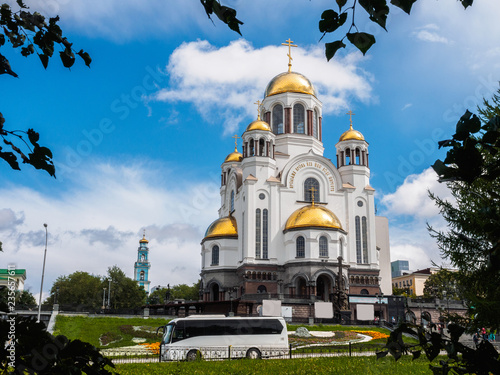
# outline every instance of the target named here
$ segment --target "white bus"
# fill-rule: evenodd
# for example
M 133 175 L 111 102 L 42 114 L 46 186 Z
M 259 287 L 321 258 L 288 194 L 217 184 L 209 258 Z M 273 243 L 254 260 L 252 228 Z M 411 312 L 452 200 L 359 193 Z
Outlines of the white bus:
M 252 359 L 288 356 L 288 336 L 285 320 L 281 317 L 233 317 L 196 315 L 185 318 L 174 319 L 165 326 L 157 329 L 163 328 L 163 336 L 160 348 L 160 361 L 178 361 L 183 360 L 192 361 L 199 358 L 204 359 L 248 358 Z

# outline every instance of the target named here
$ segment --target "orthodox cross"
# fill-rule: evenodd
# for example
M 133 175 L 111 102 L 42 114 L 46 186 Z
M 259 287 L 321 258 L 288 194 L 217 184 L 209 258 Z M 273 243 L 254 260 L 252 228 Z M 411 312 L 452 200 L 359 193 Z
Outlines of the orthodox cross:
M 259 100 L 257 100 L 254 104 L 258 105 L 257 106 L 258 116 L 258 120 L 260 120 L 260 110 L 262 102 Z
M 232 138 L 236 139 L 235 140 L 235 151 L 237 151 L 237 139 L 240 138 L 236 133 Z
M 315 197 L 315 192 L 318 190 L 313 187 L 312 186 L 309 190 L 311 193 L 312 202 L 312 206 L 314 206 L 315 200 L 314 201 Z
M 291 44 L 294 42 L 290 40 L 290 37 L 289 39 L 285 41 L 288 43 L 282 43 L 282 45 L 286 45 L 289 47 L 289 51 L 287 55 L 289 57 L 288 70 L 289 74 L 291 72 L 291 68 L 292 64 L 291 63 L 293 59 L 292 60 L 291 53 L 291 47 L 298 47 L 297 45 Z
M 355 113 L 353 113 L 351 110 L 345 114 L 348 114 L 350 117 L 350 125 L 351 129 L 353 128 L 352 121 L 352 115 L 355 115 Z

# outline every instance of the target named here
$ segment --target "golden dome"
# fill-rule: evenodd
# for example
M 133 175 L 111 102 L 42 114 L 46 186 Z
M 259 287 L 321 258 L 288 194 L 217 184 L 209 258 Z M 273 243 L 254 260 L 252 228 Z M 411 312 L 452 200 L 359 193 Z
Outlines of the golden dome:
M 311 82 L 303 75 L 299 73 L 293 72 L 286 72 L 278 75 L 271 80 L 266 89 L 265 93 L 265 97 L 266 97 L 286 92 L 292 92 L 308 94 L 316 96 L 316 92 Z
M 149 242 L 146 238 L 145 240 L 145 235 L 144 233 L 143 238 L 138 242 L 141 243 L 148 243 Z
M 212 223 L 208 228 L 205 234 L 204 240 L 208 238 L 223 237 L 231 237 L 238 238 L 237 228 L 237 224 L 236 219 L 232 216 L 227 217 L 219 218 Z
M 365 140 L 364 137 L 361 132 L 354 130 L 351 123 L 350 129 L 343 133 L 340 138 L 339 141 L 339 142 L 343 141 L 352 140 L 358 140 L 363 141 Z
M 243 157 L 243 155 L 237 151 L 237 150 L 236 146 L 234 152 L 230 153 L 225 159 L 224 162 L 238 162 L 242 161 Z
M 289 230 L 298 228 L 315 227 L 342 229 L 341 224 L 336 215 L 325 207 L 312 204 L 301 208 L 295 211 L 288 219 L 285 226 L 285 230 Z
M 259 130 L 267 131 L 271 131 L 271 129 L 268 123 L 264 121 L 261 120 L 260 117 L 258 119 L 249 124 L 246 130 L 246 131 Z

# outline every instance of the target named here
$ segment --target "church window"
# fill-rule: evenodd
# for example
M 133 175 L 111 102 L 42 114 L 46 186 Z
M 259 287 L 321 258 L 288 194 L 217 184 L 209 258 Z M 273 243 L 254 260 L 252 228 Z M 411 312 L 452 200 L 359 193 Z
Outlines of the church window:
M 268 259 L 268 210 L 263 208 L 262 232 L 262 243 L 263 247 L 262 258 L 264 259 Z
M 250 157 L 255 155 L 255 152 L 254 141 L 255 140 L 251 139 L 249 145 L 250 150 L 249 151 L 249 155 Z
M 369 293 L 367 289 L 362 289 L 360 292 L 361 295 L 369 295 Z
M 274 106 L 272 113 L 272 120 L 273 130 L 274 134 L 282 134 L 283 132 L 283 108 L 281 104 L 277 104 L 279 105 Z
M 305 256 L 305 240 L 303 236 L 299 236 L 296 241 L 296 257 L 299 258 L 304 258 Z
M 218 265 L 219 263 L 219 246 L 215 245 L 212 249 L 212 264 L 210 265 Z
M 263 138 L 262 137 L 259 141 L 259 150 L 258 155 L 261 156 L 266 156 L 265 149 L 265 142 Z
M 140 273 L 140 281 L 144 281 L 145 279 L 145 273 L 146 272 L 142 271 Z
M 256 227 L 255 225 L 256 231 L 256 239 L 255 246 L 256 244 L 255 253 L 255 257 L 258 259 L 262 258 L 261 257 L 261 209 L 257 209 L 256 212 Z
M 265 198 L 265 194 L 264 193 L 260 193 L 259 196 L 259 198 L 260 200 L 264 200 Z
M 361 232 L 360 217 L 356 215 L 355 219 L 355 223 L 356 243 L 356 253 L 357 263 L 360 264 L 362 263 L 362 254 L 361 245 L 362 247 L 361 240 Z
M 367 220 L 365 216 L 363 216 L 362 219 L 362 230 L 363 250 L 363 263 L 368 263 L 368 251 L 367 228 Z
M 299 103 L 294 105 L 293 110 L 293 119 L 294 133 L 304 134 L 305 132 L 305 110 L 303 105 Z
M 318 134 L 318 113 L 317 109 L 314 109 L 313 116 L 312 115 L 313 119 L 313 137 L 319 139 Z
M 328 241 L 326 237 L 325 236 L 321 236 L 319 240 L 319 256 L 322 257 L 327 257 L 329 256 L 328 251 Z
M 351 151 L 348 147 L 345 151 L 345 165 L 350 165 L 351 163 Z
M 234 201 L 235 195 L 234 190 L 231 191 L 230 200 L 230 212 L 234 211 Z
M 312 202 L 312 192 L 311 188 L 314 188 L 314 200 L 315 202 L 319 202 L 319 182 L 314 178 L 307 178 L 304 183 L 304 200 L 307 202 Z
M 267 292 L 267 288 L 263 285 L 260 285 L 257 289 L 257 293 L 265 293 Z

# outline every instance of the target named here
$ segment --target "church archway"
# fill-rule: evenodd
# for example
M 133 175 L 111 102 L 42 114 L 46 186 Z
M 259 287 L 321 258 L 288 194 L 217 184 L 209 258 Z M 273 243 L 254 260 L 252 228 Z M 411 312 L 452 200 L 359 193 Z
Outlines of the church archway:
M 296 292 L 298 296 L 307 296 L 307 286 L 306 281 L 304 278 L 300 277 L 296 279 Z
M 328 275 L 322 274 L 317 278 L 316 283 L 316 293 L 317 299 L 326 302 L 330 301 L 330 296 L 333 291 L 332 288 L 332 281 L 330 277 Z
M 210 300 L 213 301 L 219 301 L 219 293 L 220 289 L 218 284 L 217 283 L 213 283 L 210 288 Z

